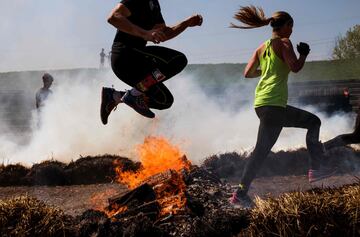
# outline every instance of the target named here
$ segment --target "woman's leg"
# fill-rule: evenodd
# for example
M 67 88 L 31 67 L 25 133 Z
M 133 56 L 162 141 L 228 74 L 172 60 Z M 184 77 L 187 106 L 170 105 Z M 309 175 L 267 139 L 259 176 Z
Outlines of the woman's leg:
M 359 111 L 356 118 L 355 127 L 353 133 L 347 134 L 343 134 L 336 137 L 324 143 L 324 146 L 326 150 L 332 149 L 333 148 L 347 145 L 352 144 L 356 144 L 360 143 L 360 111 Z
M 306 143 L 310 156 L 310 165 L 311 169 L 318 169 L 322 160 L 323 156 L 323 151 L 321 142 L 319 140 L 319 135 L 321 123 L 320 119 L 315 115 L 309 112 L 290 106 L 286 107 L 284 127 L 295 127 L 307 129 L 306 139 Z
M 240 184 L 240 188 L 237 190 L 238 196 L 246 195 L 247 192 L 251 183 L 256 176 L 256 174 L 261 167 L 263 162 L 268 155 L 277 140 L 282 129 L 283 118 L 285 109 L 281 107 L 269 106 L 265 106 L 263 107 L 256 108 L 256 112 L 260 120 L 260 122 L 257 139 L 256 145 L 254 150 L 246 164 Z
M 157 85 L 152 86 L 146 94 L 148 96 L 149 100 L 149 104 L 148 104 L 150 108 L 161 110 L 167 109 L 171 107 L 174 101 L 174 100 L 173 96 L 169 90 L 164 84 L 160 82 L 161 83 L 155 84 Z
M 122 81 L 143 92 L 149 97 L 149 106 L 158 109 L 165 109 L 170 107 L 173 102 L 173 97 L 168 89 L 162 83 L 182 71 L 187 64 L 187 60 L 184 54 L 175 50 L 163 47 L 155 46 L 149 46 L 139 49 L 135 48 L 124 48 L 118 53 L 113 54 L 112 59 L 112 67 L 115 73 Z
M 351 144 L 356 144 L 360 143 L 360 134 L 358 133 L 352 133 L 348 134 L 343 134 L 336 137 L 324 143 L 324 146 L 326 150 L 328 150 L 337 147 L 345 146 Z

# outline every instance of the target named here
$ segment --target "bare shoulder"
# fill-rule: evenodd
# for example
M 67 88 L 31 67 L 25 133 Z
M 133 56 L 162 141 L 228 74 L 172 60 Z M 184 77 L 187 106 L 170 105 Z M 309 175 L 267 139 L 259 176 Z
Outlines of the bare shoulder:
M 264 51 L 266 47 L 265 43 L 262 43 L 255 51 L 258 56 L 259 56 L 260 54 L 261 56 Z
M 293 48 L 292 43 L 289 38 L 282 38 L 280 42 L 281 42 L 284 47 L 288 48 L 292 48 L 292 46 Z

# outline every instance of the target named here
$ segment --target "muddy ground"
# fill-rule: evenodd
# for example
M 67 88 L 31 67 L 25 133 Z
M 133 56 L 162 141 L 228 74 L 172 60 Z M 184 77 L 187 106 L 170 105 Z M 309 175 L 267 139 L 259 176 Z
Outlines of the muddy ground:
M 61 208 L 66 213 L 72 215 L 79 215 L 88 209 L 100 209 L 108 205 L 107 199 L 115 194 L 127 191 L 126 187 L 119 184 L 114 183 L 110 184 L 77 185 L 67 186 L 59 186 L 51 187 L 43 186 L 21 187 L 0 187 L 0 199 L 4 199 L 22 195 L 29 195 L 43 201 L 48 204 Z M 331 177 L 322 182 L 310 185 L 307 180 L 307 176 L 285 176 L 263 177 L 255 179 L 250 190 L 250 196 L 258 195 L 261 197 L 271 196 L 275 197 L 282 193 L 292 191 L 304 191 L 315 187 L 324 186 L 336 187 L 356 182 L 360 176 L 360 172 L 341 175 Z M 228 180 L 227 181 L 235 185 L 237 181 L 236 179 Z

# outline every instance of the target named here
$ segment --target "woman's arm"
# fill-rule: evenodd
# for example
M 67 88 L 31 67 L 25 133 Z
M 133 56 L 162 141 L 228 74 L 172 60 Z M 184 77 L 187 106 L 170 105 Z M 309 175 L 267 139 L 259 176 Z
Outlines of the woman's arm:
M 258 68 L 260 64 L 258 57 L 258 50 L 260 50 L 261 47 L 260 47 L 254 52 L 246 67 L 244 71 L 244 77 L 247 78 L 255 78 L 261 76 L 261 70 L 258 69 Z
M 290 40 L 288 39 L 282 39 L 282 55 L 285 62 L 289 67 L 292 72 L 298 72 L 303 68 L 307 55 L 302 54 L 301 53 L 299 58 L 297 58 L 292 44 Z

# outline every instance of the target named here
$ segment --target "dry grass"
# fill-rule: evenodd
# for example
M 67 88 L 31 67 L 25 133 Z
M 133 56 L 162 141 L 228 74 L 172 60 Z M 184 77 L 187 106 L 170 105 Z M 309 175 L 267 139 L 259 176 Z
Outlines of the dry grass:
M 300 192 L 286 193 L 275 199 L 271 198 L 266 200 L 256 198 L 256 206 L 251 212 L 251 223 L 242 236 L 279 236 L 283 237 L 306 236 L 360 236 L 360 219 L 359 215 L 360 207 L 360 182 L 355 184 L 333 189 L 316 189 L 306 192 Z
M 71 217 L 65 215 L 60 209 L 47 206 L 42 202 L 36 199 L 25 196 L 6 200 L 0 200 L 0 236 L 52 236 L 56 237 L 61 236 L 71 236 L 73 232 L 70 228 L 71 226 Z

